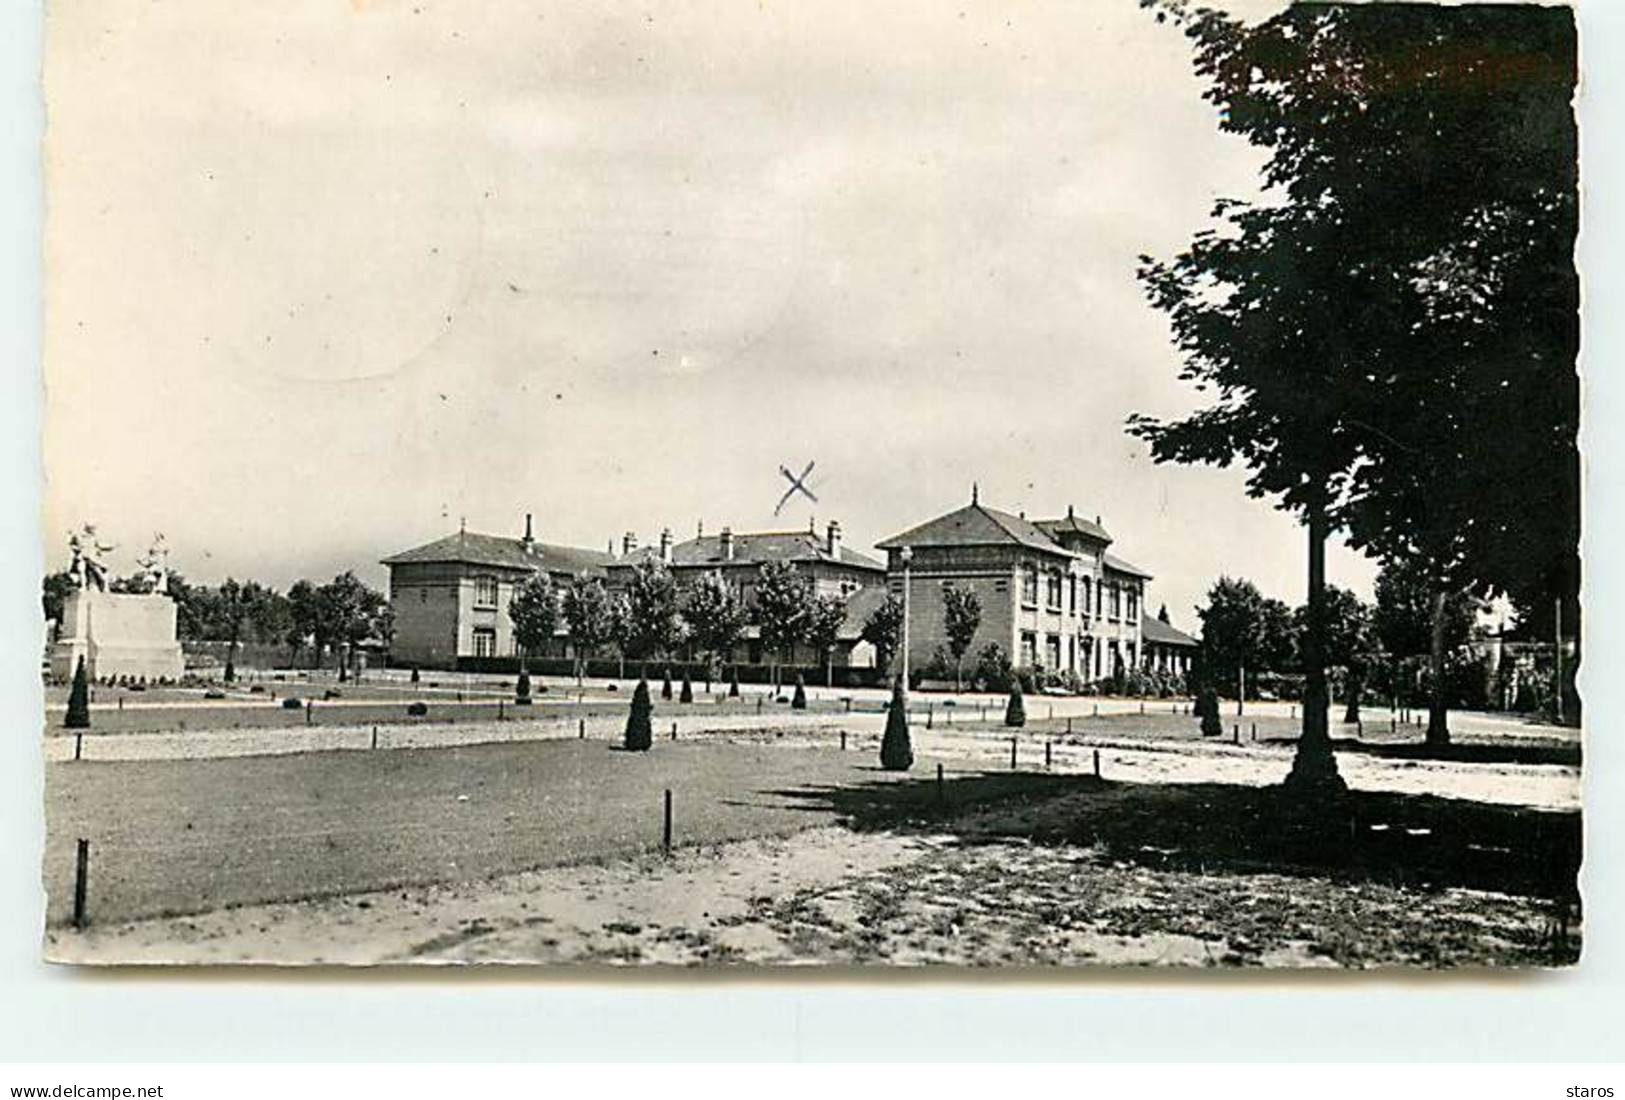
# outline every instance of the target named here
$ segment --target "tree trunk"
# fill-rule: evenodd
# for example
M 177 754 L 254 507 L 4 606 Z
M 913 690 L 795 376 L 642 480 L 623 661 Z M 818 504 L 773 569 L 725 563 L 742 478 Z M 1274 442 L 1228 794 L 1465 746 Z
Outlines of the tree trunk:
M 1302 727 L 1291 770 L 1285 782 L 1286 788 L 1309 798 L 1318 799 L 1343 793 L 1347 788 L 1339 774 L 1329 735 L 1328 716 L 1328 698 L 1324 663 L 1325 639 L 1325 547 L 1329 526 L 1322 501 L 1307 508 L 1308 546 L 1308 581 L 1306 626 L 1303 643 L 1305 687 Z
M 825 650 L 826 674 L 826 688 L 832 689 L 833 685 L 833 647 Z
M 1450 740 L 1447 719 L 1445 672 L 1445 633 L 1448 593 L 1441 587 L 1434 592 L 1432 599 L 1432 617 L 1429 662 L 1431 681 L 1429 695 L 1429 718 L 1425 743 L 1431 746 L 1447 746 Z
M 1238 687 L 1237 706 L 1237 716 L 1243 715 L 1244 711 L 1245 685 L 1245 663 L 1238 664 L 1237 683 Z
M 1350 664 L 1346 682 L 1346 708 L 1343 720 L 1345 724 L 1359 724 L 1361 720 L 1360 705 L 1365 679 L 1364 670 Z

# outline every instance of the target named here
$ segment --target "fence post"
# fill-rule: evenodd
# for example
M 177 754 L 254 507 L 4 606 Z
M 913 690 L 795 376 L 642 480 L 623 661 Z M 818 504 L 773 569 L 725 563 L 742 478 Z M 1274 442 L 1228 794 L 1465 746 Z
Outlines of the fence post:
M 1257 724 L 1253 721 L 1251 729 L 1251 740 L 1256 742 L 1258 738 Z
M 669 854 L 672 849 L 672 792 L 669 788 L 664 790 L 663 821 L 662 848 L 665 853 Z
M 928 705 L 927 712 L 927 718 L 926 729 L 929 730 L 933 728 L 934 708 L 930 705 Z
M 1018 740 L 1016 736 L 1011 736 L 1011 747 L 1010 766 L 1013 771 L 1017 768 L 1017 750 Z
M 847 745 L 847 732 L 843 728 L 840 732 L 840 748 L 842 752 L 846 751 Z
M 371 732 L 371 741 L 370 748 L 376 750 L 378 746 L 378 729 L 376 725 L 373 725 Z
M 1240 742 L 1239 722 L 1233 725 L 1233 743 L 1239 746 Z
M 307 700 L 305 710 L 305 724 L 309 727 L 312 723 L 312 719 L 314 704 L 314 700 Z
M 675 720 L 672 722 L 670 739 L 674 741 L 677 739 L 677 723 Z
M 585 735 L 585 718 L 581 716 L 578 720 L 578 739 L 584 739 Z
M 80 838 L 77 842 L 73 913 L 73 925 L 76 930 L 83 930 L 88 923 L 86 902 L 87 896 L 89 853 L 89 839 Z
M 76 732 L 75 737 L 74 760 L 78 761 L 82 759 L 82 732 Z
M 1073 732 L 1072 717 L 1068 716 L 1066 720 L 1066 732 L 1069 736 Z
M 1094 777 L 1098 780 L 1101 776 L 1101 758 L 1100 751 L 1097 747 L 1093 752 L 1093 767 Z
M 1093 705 L 1092 717 L 1099 717 L 1099 711 L 1098 702 Z
M 1052 767 L 1052 743 L 1048 740 L 1045 741 L 1045 769 L 1048 770 Z
M 498 718 L 499 722 L 504 720 L 504 708 L 505 700 L 499 698 L 498 705 Z
M 1142 716 L 1146 713 L 1145 702 L 1142 700 L 1139 705 L 1139 712 Z
M 940 808 L 946 806 L 946 800 L 943 765 L 939 762 L 936 767 L 936 787 L 937 801 Z

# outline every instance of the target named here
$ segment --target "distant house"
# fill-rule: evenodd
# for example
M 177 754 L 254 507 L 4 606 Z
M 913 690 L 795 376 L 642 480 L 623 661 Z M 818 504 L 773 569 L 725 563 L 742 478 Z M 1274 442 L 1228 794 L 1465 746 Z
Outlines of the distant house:
M 1188 673 L 1200 642 L 1155 616 L 1145 616 L 1142 620 L 1141 629 L 1144 658 L 1143 666 L 1146 670 L 1182 675 Z
M 637 565 L 657 561 L 669 568 L 680 591 L 708 573 L 717 573 L 730 584 L 747 610 L 754 608 L 762 565 L 772 562 L 789 563 L 811 580 L 816 596 L 837 595 L 847 598 L 847 617 L 839 633 L 831 660 L 837 667 L 872 663 L 872 650 L 859 638 L 865 620 L 885 598 L 885 568 L 881 563 L 843 545 L 841 524 L 831 521 L 821 535 L 814 528 L 804 531 L 734 532 L 725 526 L 717 535 L 701 535 L 675 543 L 668 527 L 655 545 L 641 548 L 631 532 L 623 538 L 622 553 L 606 566 L 611 588 L 624 588 Z M 757 627 L 750 624 L 729 663 L 762 664 L 772 656 L 764 652 Z M 796 656 L 804 660 L 813 656 L 804 650 Z
M 905 549 L 909 552 L 910 661 L 916 668 L 940 649 L 947 653 L 944 591 L 956 587 L 969 588 L 979 595 L 983 615 L 968 656 L 994 643 L 1019 666 L 1071 672 L 1089 682 L 1138 666 L 1142 658 L 1142 610 L 1149 573 L 1106 550 L 1113 541 L 1099 520 L 1079 517 L 1071 507 L 1061 519 L 1033 520 L 982 505 L 974 492 L 970 503 L 876 544 L 888 554 L 887 579 L 891 592 L 903 594 Z
M 561 586 L 582 573 L 604 577 L 612 555 L 605 551 L 542 543 L 532 538 L 532 516 L 526 515 L 524 536 L 515 538 L 462 531 L 381 560 L 390 570 L 389 594 L 395 617 L 391 661 L 430 668 L 454 668 L 466 660 L 518 655 L 508 608 L 516 587 L 531 574 L 542 570 Z

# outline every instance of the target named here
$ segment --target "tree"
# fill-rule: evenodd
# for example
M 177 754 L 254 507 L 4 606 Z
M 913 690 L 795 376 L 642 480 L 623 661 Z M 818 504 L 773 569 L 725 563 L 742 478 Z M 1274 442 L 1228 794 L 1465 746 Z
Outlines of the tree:
M 89 686 L 85 658 L 81 655 L 77 662 L 70 692 L 64 724 L 65 728 L 78 729 L 90 728 L 91 722 L 89 703 Z
M 798 671 L 796 678 L 795 688 L 790 705 L 792 710 L 805 710 L 807 706 L 807 698 L 806 694 L 804 676 Z
M 252 596 L 235 578 L 228 576 L 218 589 L 217 610 L 228 645 L 224 676 L 225 682 L 235 681 L 235 658 L 243 619 Z
M 1252 582 L 1221 576 L 1208 591 L 1206 605 L 1198 608 L 1209 671 L 1215 680 L 1222 670 L 1235 670 L 1237 694 L 1237 715 L 1243 714 L 1248 669 L 1255 671 L 1289 659 L 1293 648 L 1290 610 L 1279 601 L 1264 598 Z
M 805 638 L 810 647 L 818 654 L 826 672 L 826 687 L 833 687 L 833 653 L 838 640 L 839 632 L 847 618 L 847 597 L 832 593 L 814 597 L 808 607 L 805 624 Z
M 615 646 L 618 663 L 617 678 L 625 679 L 625 665 L 632 642 L 632 616 L 630 601 L 625 592 L 616 592 L 609 595 L 607 610 L 608 614 L 607 623 L 609 640 Z
M 645 561 L 635 566 L 624 594 L 626 600 L 625 655 L 642 663 L 645 670 L 650 659 L 668 654 L 682 638 L 682 625 L 678 611 L 676 586 L 670 570 L 660 561 Z
M 319 664 L 322 641 L 320 635 L 323 628 L 322 615 L 318 590 L 310 581 L 301 579 L 290 586 L 286 599 L 290 618 L 283 638 L 290 648 L 290 666 L 296 663 L 300 649 L 308 643 L 316 648 L 315 658 Z
M 779 688 L 779 661 L 786 648 L 793 663 L 795 644 L 806 636 L 807 622 L 813 598 L 813 587 L 810 579 L 788 562 L 766 562 L 760 568 L 756 591 L 755 613 L 763 645 L 767 648 L 772 660 L 772 678 L 775 691 Z
M 514 638 L 521 651 L 521 670 L 528 673 L 531 655 L 542 652 L 557 632 L 560 619 L 560 602 L 548 574 L 539 570 L 533 572 L 517 585 L 509 604 L 509 614 L 513 627 Z
M 907 719 L 907 701 L 900 676 L 894 684 L 880 750 L 880 758 L 883 769 L 891 771 L 905 771 L 910 769 L 914 761 Z
M 1344 724 L 1360 723 L 1360 703 L 1372 669 L 1381 662 L 1381 648 L 1374 629 L 1372 609 L 1349 590 L 1328 585 L 1326 604 L 1326 658 L 1329 664 L 1342 666 L 1346 670 Z
M 1448 742 L 1448 722 L 1444 698 L 1446 654 L 1467 641 L 1477 615 L 1478 603 L 1463 592 L 1441 594 L 1434 575 L 1425 561 L 1413 558 L 1387 562 L 1379 572 L 1375 586 L 1376 603 L 1372 613 L 1372 632 L 1389 658 L 1392 692 L 1399 694 L 1399 666 L 1408 660 L 1425 657 L 1429 668 L 1429 711 L 1428 742 L 1436 745 Z
M 379 593 L 364 584 L 350 571 L 346 571 L 315 591 L 318 618 L 317 637 L 327 639 L 340 649 L 339 671 L 341 683 L 346 680 L 348 669 L 354 662 L 356 647 L 369 637 L 376 635 L 380 616 L 388 606 L 387 600 Z
M 888 593 L 883 602 L 874 609 L 862 627 L 861 638 L 873 646 L 876 652 L 876 668 L 889 669 L 900 645 L 903 622 L 903 605 L 900 597 Z
M 653 709 L 647 679 L 640 679 L 633 694 L 623 740 L 624 748 L 630 751 L 648 751 L 652 746 L 652 713 Z
M 725 656 L 731 656 L 743 632 L 745 624 L 745 611 L 733 588 L 718 570 L 706 573 L 685 591 L 682 606 L 682 615 L 694 644 L 706 658 L 706 690 L 710 690 L 712 679 Z
M 563 591 L 562 615 L 567 635 L 573 651 L 575 674 L 579 686 L 582 682 L 584 659 L 611 641 L 614 634 L 614 611 L 610 595 L 602 582 L 584 573 L 575 578 L 570 586 Z
M 1164 624 L 1171 624 L 1171 620 L 1165 603 L 1160 606 L 1157 619 Z
M 982 609 L 979 597 L 972 588 L 955 586 L 943 589 L 945 625 L 949 648 L 955 662 L 955 676 L 956 692 L 962 688 L 962 666 L 964 654 L 968 651 L 981 622 Z
M 1348 528 L 1351 542 L 1391 559 L 1413 554 L 1426 560 L 1436 588 L 1447 593 L 1539 576 L 1558 586 L 1577 583 L 1578 465 L 1574 446 L 1578 285 L 1572 259 L 1577 204 L 1572 97 L 1575 65 L 1573 14 L 1562 9 L 1304 4 L 1254 26 L 1179 0 L 1149 0 L 1185 28 L 1223 127 L 1270 151 L 1263 173 L 1271 204 L 1220 203 L 1217 226 L 1171 264 L 1147 262 L 1142 273 L 1154 304 L 1171 315 L 1188 380 L 1218 393 L 1219 403 L 1176 425 L 1137 421 L 1157 460 L 1242 462 L 1252 468 L 1251 493 L 1275 496 L 1305 519 L 1311 539 L 1304 649 L 1308 700 L 1292 783 L 1337 789 L 1324 726 L 1323 538 L 1334 522 Z M 1536 534 L 1527 522 L 1531 494 L 1545 498 L 1555 521 Z
M 1019 677 L 1014 677 L 1012 682 L 1003 723 L 1008 727 L 1018 728 L 1025 725 L 1026 720 L 1022 685 Z
M 66 570 L 44 576 L 42 584 L 42 609 L 46 620 L 60 625 L 63 620 L 65 600 L 77 588 L 70 574 Z

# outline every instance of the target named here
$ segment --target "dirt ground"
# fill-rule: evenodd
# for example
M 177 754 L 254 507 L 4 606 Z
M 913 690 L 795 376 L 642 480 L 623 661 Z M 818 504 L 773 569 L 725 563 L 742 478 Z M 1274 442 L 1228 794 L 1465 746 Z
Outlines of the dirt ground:
M 309 964 L 497 963 L 706 965 L 710 964 L 968 966 L 1386 967 L 1549 966 L 1573 961 L 1576 930 L 1558 931 L 1550 906 L 1534 899 L 1460 888 L 1428 890 L 1272 874 L 1235 875 L 1159 870 L 1112 859 L 1097 847 L 1044 846 L 1025 841 L 967 845 L 948 835 L 855 834 L 837 826 L 793 834 L 596 865 L 555 868 L 481 883 L 378 892 L 310 902 L 246 907 L 187 917 L 47 935 L 46 952 L 53 960 L 84 963 Z

